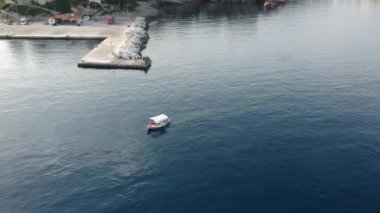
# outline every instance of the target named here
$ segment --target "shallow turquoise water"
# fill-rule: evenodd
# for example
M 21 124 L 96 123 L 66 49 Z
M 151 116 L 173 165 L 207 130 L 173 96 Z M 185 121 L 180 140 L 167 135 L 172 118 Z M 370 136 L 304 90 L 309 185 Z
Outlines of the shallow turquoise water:
M 150 31 L 151 38 L 144 53 L 153 59 L 153 65 L 147 73 L 137 71 L 82 69 L 76 68 L 76 62 L 96 45 L 97 41 L 56 41 L 4 40 L 0 42 L 0 212 L 254 212 L 379 212 L 380 170 L 380 48 L 380 3 L 373 1 L 297 1 L 270 13 L 248 6 L 224 6 L 206 5 L 179 16 L 174 14 L 152 24 Z M 161 113 L 167 113 L 174 122 L 166 131 L 147 134 L 145 127 L 148 117 Z

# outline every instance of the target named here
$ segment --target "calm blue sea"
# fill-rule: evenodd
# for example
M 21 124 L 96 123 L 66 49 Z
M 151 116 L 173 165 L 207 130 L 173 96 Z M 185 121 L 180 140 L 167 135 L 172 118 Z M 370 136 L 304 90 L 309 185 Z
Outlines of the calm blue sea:
M 326 213 L 348 212 L 379 213 L 380 207 L 380 2 L 367 0 L 357 1 L 333 0 L 329 1 L 294 1 L 276 11 L 266 12 L 253 6 L 208 4 L 201 7 L 187 8 L 167 8 L 168 15 L 152 24 L 148 46 L 144 53 L 153 59 L 150 71 L 79 69 L 75 64 L 99 41 L 68 41 L 0 40 L 0 212 L 125 212 L 178 213 L 193 212 Z M 166 131 L 147 134 L 145 127 L 148 118 L 161 113 L 169 114 L 173 122 Z

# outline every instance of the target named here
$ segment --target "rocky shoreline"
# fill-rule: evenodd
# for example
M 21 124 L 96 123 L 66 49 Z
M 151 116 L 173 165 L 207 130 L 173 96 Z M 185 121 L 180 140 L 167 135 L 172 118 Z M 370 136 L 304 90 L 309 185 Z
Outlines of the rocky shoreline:
M 266 8 L 268 9 L 272 9 L 277 7 L 286 3 L 286 0 L 155 0 L 153 4 L 161 5 L 180 4 L 193 3 L 197 4 L 210 3 L 208 2 L 215 3 L 227 3 L 246 4 L 257 4 L 262 5 Z
M 218 3 L 241 4 L 255 4 L 267 10 L 275 9 L 279 6 L 286 4 L 286 0 L 152 0 L 148 1 L 139 1 L 137 7 L 133 11 L 125 12 L 116 12 L 111 14 L 117 19 L 116 25 L 127 25 L 131 24 L 131 20 L 133 20 L 137 17 L 144 17 L 149 21 L 164 15 L 163 10 L 165 7 L 179 5 L 187 7 L 188 5 L 199 7 L 203 4 L 210 3 Z M 93 9 L 91 13 L 91 8 L 73 8 L 73 12 L 79 14 L 83 14 L 84 11 L 86 13 L 84 14 L 93 13 L 97 22 L 105 23 L 108 15 L 94 15 L 97 14 Z M 47 17 L 33 16 L 28 17 L 28 19 L 33 22 L 42 22 L 46 21 Z M 0 23 L 6 23 L 6 19 L 5 19 L 0 16 Z M 3 10 L 3 14 L 5 14 Z

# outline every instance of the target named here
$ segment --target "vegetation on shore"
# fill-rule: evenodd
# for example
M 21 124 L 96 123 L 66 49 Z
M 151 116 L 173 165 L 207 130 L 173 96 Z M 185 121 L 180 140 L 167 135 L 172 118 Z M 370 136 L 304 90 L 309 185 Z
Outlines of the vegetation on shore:
M 98 10 L 102 14 L 111 14 L 121 12 L 132 11 L 139 6 L 137 0 L 104 0 L 102 6 L 96 3 L 92 3 L 89 5 L 88 0 L 70 0 L 72 1 L 64 0 L 55 0 L 51 2 L 47 2 L 43 5 L 40 5 L 35 2 L 32 2 L 32 5 L 9 4 L 5 4 L 5 0 L 0 0 L 0 8 L 11 12 L 17 13 L 24 16 L 31 15 L 29 16 L 44 15 L 51 15 L 52 13 L 48 11 L 56 11 L 62 13 L 68 13 L 72 12 L 71 8 L 79 6 L 85 7 L 89 6 L 92 8 Z
M 125 10 L 126 9 L 131 10 L 135 8 L 138 4 L 136 0 L 128 0 L 124 1 L 118 0 L 106 0 L 104 1 L 106 4 L 118 6 L 120 8 Z
M 62 13 L 67 13 L 71 11 L 70 6 L 70 5 L 69 1 L 65 0 L 56 0 L 51 2 L 47 2 L 43 5 L 39 5 L 42 7 L 51 10 L 56 11 Z
M 71 8 L 74 7 L 80 6 L 85 7 L 89 6 L 94 9 L 99 10 L 100 13 L 105 14 L 111 14 L 117 12 L 133 11 L 139 5 L 137 1 L 138 0 L 104 0 L 102 1 L 102 5 L 100 5 L 96 3 L 91 3 L 89 4 L 88 0 L 69 0 L 71 1 L 63 0 L 54 0 L 56 1 L 48 2 L 45 4 L 40 6 L 45 8 L 51 10 L 57 11 L 61 13 L 67 13 L 71 12 Z
M 89 0 L 60 0 L 48 1 L 43 5 L 39 5 L 36 0 L 32 2 L 32 5 L 27 5 L 5 4 L 5 0 L 0 0 L 0 9 L 3 9 L 7 11 L 17 13 L 23 16 L 52 15 L 56 11 L 60 13 L 69 13 L 79 8 L 87 8 L 89 5 L 92 9 L 97 10 L 97 14 L 101 14 L 104 15 L 134 11 L 139 5 L 138 0 L 102 0 L 102 4 L 94 2 L 89 3 Z M 192 2 L 197 4 L 201 4 L 205 2 L 217 2 L 240 3 L 250 3 L 263 4 L 265 9 L 271 9 L 275 8 L 280 5 L 284 4 L 286 0 L 150 0 L 149 2 L 154 5 L 159 6 L 170 4 L 184 4 L 188 2 Z
M 51 15 L 51 13 L 50 12 L 37 7 L 33 7 L 25 5 L 6 4 L 1 7 L 1 8 L 10 12 L 17 13 L 20 15 L 24 16 L 28 16 L 45 15 Z
M 90 3 L 91 8 L 96 9 L 102 14 L 110 14 L 122 12 L 130 12 L 134 10 L 139 6 L 138 1 L 136 0 L 104 0 L 102 5 L 100 8 L 100 5 L 95 3 L 91 4 Z

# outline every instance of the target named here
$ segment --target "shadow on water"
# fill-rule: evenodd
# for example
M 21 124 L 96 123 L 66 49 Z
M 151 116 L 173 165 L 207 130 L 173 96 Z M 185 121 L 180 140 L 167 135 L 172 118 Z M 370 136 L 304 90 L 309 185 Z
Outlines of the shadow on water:
M 201 5 L 197 3 L 185 3 L 187 4 L 179 5 L 167 5 L 162 7 L 161 9 L 165 16 L 174 17 L 179 17 L 184 18 L 193 16 L 199 14 L 201 10 Z
M 219 3 L 207 3 L 203 4 L 193 3 L 189 3 L 181 5 L 168 5 L 163 7 L 162 11 L 166 17 L 183 18 L 205 15 L 206 17 L 213 18 L 211 17 L 217 18 L 224 17 L 233 18 L 247 15 L 248 16 L 252 16 L 252 14 L 258 14 L 264 12 L 263 7 L 256 4 L 241 4 Z
M 147 135 L 149 135 L 154 138 L 157 138 L 163 136 L 166 132 L 166 128 L 162 128 L 158 129 L 148 129 L 147 131 Z
M 117 70 L 122 71 L 126 71 L 130 72 L 128 71 L 140 72 L 145 74 L 149 74 L 148 73 L 150 69 L 150 67 L 146 69 L 134 69 L 118 68 L 107 68 L 109 67 L 96 68 L 90 67 L 92 68 L 86 67 L 82 67 L 79 69 L 84 70 L 110 70 L 115 71 Z
M 204 5 L 202 9 L 203 9 L 204 13 L 209 17 L 223 17 L 234 18 L 244 16 L 250 16 L 250 17 L 254 14 L 258 14 L 263 12 L 263 7 L 256 4 L 240 4 L 218 3 L 209 3 Z
M 246 102 L 241 102 L 233 104 L 234 110 L 227 108 L 223 107 L 218 109 L 212 109 L 204 110 L 201 112 L 193 113 L 186 118 L 181 120 L 176 121 L 174 127 L 181 126 L 185 126 L 189 127 L 191 126 L 198 125 L 205 122 L 211 118 L 216 119 L 220 119 L 228 117 L 232 117 L 241 114 L 249 112 L 251 113 L 256 112 L 261 110 L 259 109 L 264 108 L 269 106 L 275 104 L 280 101 L 281 97 L 282 98 L 286 96 L 283 94 L 279 94 L 274 96 L 265 98 L 261 98 L 260 101 L 254 100 L 246 100 Z

